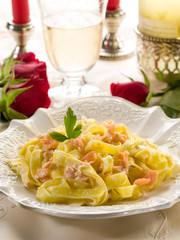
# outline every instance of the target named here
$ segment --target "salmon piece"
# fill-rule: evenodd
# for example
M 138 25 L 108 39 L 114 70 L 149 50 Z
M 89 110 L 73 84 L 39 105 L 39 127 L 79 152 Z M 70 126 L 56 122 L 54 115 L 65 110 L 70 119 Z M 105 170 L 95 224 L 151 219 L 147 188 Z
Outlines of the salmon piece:
M 83 155 L 85 156 L 81 158 L 81 161 L 87 162 L 91 163 L 96 161 L 98 157 L 96 152 L 95 151 L 91 151 L 85 155 Z
M 38 169 L 35 174 L 35 178 L 39 180 L 39 181 L 43 183 L 44 182 L 51 179 L 51 177 L 50 172 L 46 169 L 41 169 L 43 168 L 39 169 Z
M 51 169 L 56 165 L 50 161 L 45 163 L 44 163 L 42 167 L 42 169 Z
M 120 166 L 113 166 L 112 171 L 115 172 L 122 172 L 123 170 L 124 169 Z
M 146 178 L 150 179 L 150 182 L 149 187 L 152 188 L 153 188 L 153 187 L 157 180 L 158 175 L 158 171 L 154 170 L 149 170 L 151 171 L 145 172 L 143 173 L 143 177 Z
M 130 164 L 128 159 L 129 153 L 126 149 L 124 152 L 119 154 L 119 158 L 120 166 L 121 166 L 124 171 L 125 169 L 126 174 L 128 174 L 128 172 Z
M 74 179 L 76 177 L 75 174 L 75 169 L 74 168 L 70 166 L 66 166 L 64 170 L 64 176 L 67 178 Z
M 50 150 L 46 151 L 43 153 L 44 161 L 46 162 L 50 160 L 53 154 L 53 150 Z
M 127 136 L 122 134 L 118 132 L 108 132 L 107 136 L 104 138 L 104 141 L 108 143 L 116 143 L 120 141 L 123 145 L 124 141 L 125 143 L 127 139 Z
M 128 159 L 129 153 L 126 149 L 123 153 L 119 153 L 118 159 L 119 163 L 119 165 L 113 167 L 113 172 L 120 172 L 125 171 L 127 175 L 129 170 L 130 164 Z
M 103 123 L 103 124 L 107 129 L 111 131 L 115 131 L 116 129 L 116 125 L 113 120 L 108 120 Z
M 42 148 L 44 151 L 48 151 L 50 149 L 56 149 L 56 148 L 58 144 L 59 143 L 54 140 L 54 139 L 50 138 L 52 139 L 47 139 L 43 141 L 42 142 Z
M 148 185 L 149 184 L 151 180 L 148 178 L 139 178 L 135 180 L 133 184 L 140 186 Z
M 44 164 L 43 164 L 42 168 L 38 169 L 35 174 L 35 178 L 39 180 L 40 182 L 44 182 L 50 179 L 51 179 L 50 169 L 54 168 L 55 164 L 50 161 L 48 162 L 47 162 Z
M 108 143 L 112 143 L 113 141 L 113 137 L 111 133 L 109 132 L 108 131 L 107 136 L 102 140 Z
M 84 176 L 86 175 L 80 174 L 75 178 L 78 182 L 79 181 L 87 182 L 88 181 L 88 177 Z
M 58 142 L 51 138 L 52 137 L 48 134 L 44 135 L 37 137 L 41 140 L 42 144 L 42 148 L 45 152 L 46 151 L 53 149 L 53 150 L 57 147 L 58 143 Z
M 82 138 L 78 137 L 78 138 L 73 139 L 72 138 L 68 144 L 70 146 L 74 147 L 75 148 L 80 152 L 82 152 L 83 151 L 85 146 L 84 143 L 85 142 L 84 138 Z
M 84 175 L 82 173 L 79 168 L 77 169 L 74 168 L 70 166 L 66 166 L 64 170 L 64 176 L 67 178 L 74 179 L 78 181 L 87 181 L 88 179 L 89 178 Z M 76 166 L 77 168 L 77 163 Z M 79 164 L 78 165 L 79 167 Z
M 127 140 L 127 136 L 118 132 L 115 132 L 117 128 L 116 129 L 116 125 L 113 120 L 108 120 L 104 122 L 103 125 L 108 129 L 108 133 L 106 137 L 103 140 L 108 143 L 117 143 L 119 140 L 122 144 Z
M 158 172 L 154 170 L 149 170 L 151 171 L 144 172 L 141 177 L 141 178 L 136 179 L 133 184 L 140 185 L 138 186 L 148 185 L 150 189 L 153 188 L 153 187 L 157 180 L 158 174 Z
M 121 156 L 123 157 L 121 157 L 123 161 L 123 163 L 125 167 L 126 168 L 127 168 L 131 165 L 130 164 L 128 160 L 129 153 L 126 149 L 122 155 Z
M 128 138 L 126 137 L 128 136 L 118 133 L 116 134 L 118 134 L 118 138 L 117 138 L 122 144 L 126 142 Z
M 81 168 L 85 166 L 83 165 L 78 164 L 80 163 L 74 163 L 73 167 L 75 168 L 75 174 L 76 178 L 74 178 L 78 181 L 87 181 L 88 180 L 88 176 L 87 178 L 81 171 Z

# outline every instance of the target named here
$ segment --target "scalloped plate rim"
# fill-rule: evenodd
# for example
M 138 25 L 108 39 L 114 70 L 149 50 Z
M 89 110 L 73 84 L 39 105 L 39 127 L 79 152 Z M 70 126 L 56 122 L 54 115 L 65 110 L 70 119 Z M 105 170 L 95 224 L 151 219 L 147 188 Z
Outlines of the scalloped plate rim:
M 108 96 L 97 96 L 93 97 L 86 97 L 75 100 L 75 101 L 65 105 L 65 106 L 62 107 L 57 109 L 51 108 L 46 109 L 44 108 L 39 108 L 30 118 L 21 120 L 15 119 L 16 120 L 11 120 L 10 124 L 6 130 L 4 131 L 8 130 L 9 127 L 11 127 L 11 124 L 18 121 L 22 122 L 28 120 L 33 120 L 39 112 L 43 112 L 41 111 L 48 113 L 50 111 L 56 110 L 58 111 L 66 109 L 69 105 L 73 105 L 84 100 L 96 99 L 107 98 L 118 101 L 123 103 L 123 102 L 130 105 L 131 107 L 143 110 L 149 112 L 150 109 L 157 109 L 164 118 L 166 118 L 166 120 L 174 122 L 180 122 L 180 119 L 172 118 L 168 117 L 164 112 L 160 106 L 153 106 L 146 108 L 135 104 L 127 100 L 120 97 Z M 0 135 L 1 137 L 1 132 Z
M 101 219 L 114 218 L 130 216 L 141 214 L 145 213 L 152 212 L 160 210 L 164 210 L 170 208 L 175 204 L 180 201 L 180 196 L 179 196 L 171 202 L 165 203 L 163 203 L 157 206 L 153 207 L 149 207 L 141 209 L 137 209 L 126 211 L 121 212 L 121 211 L 117 212 L 95 213 L 90 213 L 92 212 L 86 213 L 73 213 L 65 212 L 65 210 L 61 210 L 61 212 L 58 212 L 50 211 L 46 209 L 39 208 L 30 206 L 24 203 L 16 201 L 16 200 L 11 197 L 11 196 L 0 189 L 0 194 L 4 195 L 5 197 L 11 201 L 17 206 L 30 210 L 37 212 L 46 214 L 52 216 L 60 217 L 64 218 L 77 219 Z M 90 207 L 88 208 L 94 208 L 92 207 L 88 206 Z M 118 206 L 122 206 L 120 205 L 115 205 Z M 83 208 L 83 206 L 80 207 Z

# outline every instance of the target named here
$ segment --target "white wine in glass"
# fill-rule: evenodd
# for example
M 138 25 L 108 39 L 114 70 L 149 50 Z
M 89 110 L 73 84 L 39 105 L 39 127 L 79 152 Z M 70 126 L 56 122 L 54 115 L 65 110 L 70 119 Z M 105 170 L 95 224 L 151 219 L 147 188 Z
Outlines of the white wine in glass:
M 79 72 L 86 71 L 92 68 L 98 59 L 101 46 L 102 26 L 102 20 L 100 16 L 90 12 L 72 12 L 69 18 L 69 12 L 62 12 L 62 13 L 45 18 L 43 22 L 43 29 L 46 47 L 49 58 L 55 68 L 59 71 L 63 72 L 68 75 L 70 74 L 75 75 Z M 71 28 L 68 28 L 69 22 L 72 21 Z M 63 25 L 59 24 L 63 22 L 65 23 Z
M 55 0 L 51 1 L 47 0 L 39 0 L 42 12 L 42 18 L 43 32 L 47 53 L 50 61 L 56 70 L 60 72 L 63 79 L 63 84 L 56 89 L 56 94 L 67 99 L 82 96 L 93 95 L 98 88 L 90 85 L 86 85 L 83 76 L 88 71 L 94 66 L 98 59 L 102 43 L 103 20 L 105 16 L 107 0 Z M 51 4 L 51 6 L 47 7 Z

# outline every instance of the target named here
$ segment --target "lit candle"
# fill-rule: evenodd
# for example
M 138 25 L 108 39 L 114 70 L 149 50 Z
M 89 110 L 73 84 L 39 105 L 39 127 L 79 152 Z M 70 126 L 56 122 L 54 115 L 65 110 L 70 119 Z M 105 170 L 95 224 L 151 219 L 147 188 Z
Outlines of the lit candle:
M 12 0 L 12 8 L 13 18 L 13 22 L 16 24 L 25 24 L 29 22 L 30 21 L 29 12 L 29 5 L 28 0 Z
M 120 4 L 120 0 L 109 0 L 107 6 L 107 10 L 111 11 L 119 9 Z
M 154 37 L 165 38 L 180 38 L 180 1 L 178 0 L 139 0 L 139 30 L 143 33 Z

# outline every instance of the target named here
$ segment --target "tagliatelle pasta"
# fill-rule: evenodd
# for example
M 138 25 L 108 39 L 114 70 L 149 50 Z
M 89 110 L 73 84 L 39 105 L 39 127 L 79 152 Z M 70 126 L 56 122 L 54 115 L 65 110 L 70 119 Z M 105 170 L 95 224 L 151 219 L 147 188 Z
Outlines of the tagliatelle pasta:
M 169 154 L 164 154 L 153 144 L 135 134 L 132 134 L 124 124 L 116 124 L 110 120 L 100 123 L 93 119 L 87 119 L 83 116 L 82 120 L 76 123 L 82 125 L 82 132 L 77 138 L 65 140 L 64 142 L 58 142 L 51 138 L 50 134 L 53 130 L 65 135 L 65 126 L 60 126 L 41 136 L 37 136 L 32 139 L 20 149 L 19 154 L 16 158 L 9 161 L 9 165 L 20 176 L 23 183 L 26 187 L 38 189 L 36 196 L 38 200 L 51 203 L 76 204 L 94 206 L 105 204 L 111 204 L 119 202 L 123 200 L 131 200 L 140 198 L 144 191 L 150 191 L 157 187 L 160 183 L 170 176 L 176 164 L 175 160 Z

